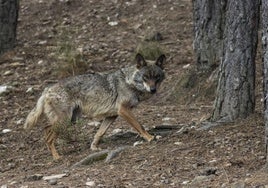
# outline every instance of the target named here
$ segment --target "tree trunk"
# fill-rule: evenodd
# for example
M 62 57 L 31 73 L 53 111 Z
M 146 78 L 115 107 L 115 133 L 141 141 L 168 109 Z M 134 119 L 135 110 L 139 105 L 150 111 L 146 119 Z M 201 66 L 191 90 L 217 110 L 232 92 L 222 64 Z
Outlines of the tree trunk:
M 196 56 L 197 69 L 202 70 L 209 70 L 217 64 L 218 66 L 222 55 L 222 42 L 224 30 L 225 22 L 225 14 L 226 4 L 227 0 L 193 0 L 193 7 L 194 29 L 194 40 L 193 44 Z
M 266 167 L 268 170 L 268 97 L 267 99 L 268 95 L 268 1 L 264 0 L 265 1 L 262 1 L 261 11 L 262 21 L 261 26 L 262 24 L 262 35 L 263 59 L 263 63 L 264 69 L 263 68 L 264 75 L 263 73 L 264 79 L 263 77 L 264 89 L 264 109 L 265 129 L 265 136 L 266 154 Z
M 0 0 L 0 55 L 8 50 L 13 48 L 15 46 L 16 38 L 16 31 L 18 14 L 19 6 L 19 0 Z
M 226 15 L 226 25 L 224 33 L 223 57 L 219 72 L 219 77 L 214 109 L 212 116 L 212 121 L 222 121 L 227 122 L 232 121 L 237 118 L 246 118 L 249 114 L 254 112 L 255 102 L 255 60 L 257 44 L 257 36 L 259 16 L 259 0 L 229 0 L 227 4 Z

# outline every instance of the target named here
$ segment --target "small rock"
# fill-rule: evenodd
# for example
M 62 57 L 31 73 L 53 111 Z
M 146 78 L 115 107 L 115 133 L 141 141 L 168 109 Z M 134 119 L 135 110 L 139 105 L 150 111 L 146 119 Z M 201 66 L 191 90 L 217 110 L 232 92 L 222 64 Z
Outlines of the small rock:
M 186 180 L 187 181 L 183 181 L 182 184 L 182 185 L 186 185 L 190 183 L 190 181 Z
M 144 142 L 142 141 L 136 141 L 133 145 L 134 147 L 142 144 Z
M 141 23 L 138 23 L 134 25 L 133 28 L 135 30 L 139 29 L 142 25 Z
M 216 163 L 217 161 L 218 160 L 214 159 L 208 162 L 209 163 Z
M 31 87 L 27 89 L 26 92 L 27 93 L 33 93 L 34 89 L 33 91 L 33 87 Z
M 96 121 L 91 121 L 93 122 L 89 122 L 88 125 L 90 126 L 94 126 L 98 127 L 101 123 Z
M 118 25 L 118 22 L 116 21 L 112 21 L 110 22 L 107 23 L 111 26 L 115 26 Z
M 45 40 L 43 41 L 39 41 L 38 44 L 41 45 L 47 44 L 47 41 Z
M 179 146 L 183 145 L 183 142 L 175 142 L 174 145 L 178 145 Z
M 80 53 L 82 54 L 84 50 L 83 47 L 78 47 L 76 50 Z
M 57 179 L 56 178 L 54 179 L 50 179 L 48 182 L 49 185 L 56 185 L 57 183 Z
M 196 163 L 191 166 L 195 169 L 197 169 L 198 165 L 197 163 Z
M 7 90 L 8 86 L 0 86 L 0 94 L 7 92 Z
M 7 188 L 9 187 L 5 184 L 6 185 L 1 185 L 1 187 L 0 188 Z
M 167 179 L 163 179 L 159 181 L 164 184 L 169 184 L 170 182 L 171 181 Z
M 188 65 L 184 65 L 183 68 L 184 69 L 186 69 L 190 67 L 190 64 L 186 64 Z
M 12 71 L 8 70 L 9 71 L 5 71 L 3 75 L 6 76 L 8 76 L 12 74 Z
M 65 177 L 69 174 L 63 173 L 65 174 L 60 174 L 48 176 L 44 176 L 43 179 L 43 180 L 47 180 L 48 181 L 54 179 L 59 179 L 63 177 Z
M 113 130 L 112 133 L 113 134 L 117 134 L 123 132 L 123 130 L 119 128 L 117 128 Z
M 23 118 L 22 118 L 17 121 L 16 122 L 17 125 L 21 125 L 23 121 Z
M 86 186 L 94 187 L 95 186 L 95 182 L 93 181 L 88 181 L 90 182 L 86 182 Z
M 172 121 L 176 119 L 174 118 L 166 117 L 161 120 L 163 121 Z
M 39 65 L 43 64 L 45 62 L 42 60 L 40 60 L 36 63 Z
M 160 135 L 156 135 L 155 138 L 157 140 L 159 140 L 163 137 Z
M 4 134 L 8 133 L 12 131 L 11 129 L 3 129 L 2 132 Z
M 232 44 L 230 46 L 230 52 L 234 52 L 234 48 Z
M 0 95 L 8 92 L 12 87 L 8 86 L 2 86 L 4 85 L 0 86 Z

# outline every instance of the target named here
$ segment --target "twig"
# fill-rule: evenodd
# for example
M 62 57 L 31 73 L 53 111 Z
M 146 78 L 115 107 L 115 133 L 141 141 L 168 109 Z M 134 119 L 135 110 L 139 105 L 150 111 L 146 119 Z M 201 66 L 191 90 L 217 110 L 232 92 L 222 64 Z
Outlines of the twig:
M 80 161 L 74 164 L 71 168 L 75 168 L 82 165 L 89 165 L 97 161 L 103 160 L 106 159 L 107 155 L 108 157 L 109 150 L 105 150 L 95 153 L 89 155 Z
M 120 147 L 114 150 L 111 150 L 108 154 L 106 158 L 105 162 L 109 162 L 114 158 L 122 151 L 126 149 L 128 149 L 132 146 L 123 146 L 121 147 Z
M 154 126 L 153 129 L 150 130 L 155 130 L 168 129 L 170 130 L 175 129 L 179 129 L 179 125 L 157 125 L 159 126 Z
M 89 155 L 80 161 L 74 164 L 71 168 L 75 168 L 84 165 L 89 165 L 93 163 L 101 160 L 105 160 L 105 162 L 109 162 L 114 158 L 121 152 L 126 149 L 130 148 L 132 146 L 123 146 L 113 150 L 103 150 Z

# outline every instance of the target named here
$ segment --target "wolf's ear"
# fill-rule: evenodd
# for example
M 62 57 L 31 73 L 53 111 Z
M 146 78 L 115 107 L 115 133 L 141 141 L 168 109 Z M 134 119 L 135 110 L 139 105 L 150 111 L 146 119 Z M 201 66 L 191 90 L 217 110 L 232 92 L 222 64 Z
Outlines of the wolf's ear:
M 155 63 L 155 64 L 161 68 L 161 69 L 165 68 L 163 66 L 166 62 L 166 56 L 163 54 L 159 56 Z
M 137 68 L 139 69 L 147 65 L 147 64 L 143 56 L 139 53 L 138 53 L 135 58 Z

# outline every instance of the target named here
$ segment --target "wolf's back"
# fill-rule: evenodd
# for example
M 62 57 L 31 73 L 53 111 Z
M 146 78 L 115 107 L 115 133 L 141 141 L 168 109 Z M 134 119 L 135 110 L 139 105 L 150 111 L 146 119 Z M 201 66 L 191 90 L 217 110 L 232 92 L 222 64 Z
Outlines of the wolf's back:
M 42 95 L 38 100 L 37 104 L 36 105 L 28 115 L 25 122 L 24 127 L 24 129 L 30 129 L 36 125 L 39 118 L 42 114 L 43 113 L 44 105 L 44 100 L 45 96 L 43 93 Z

